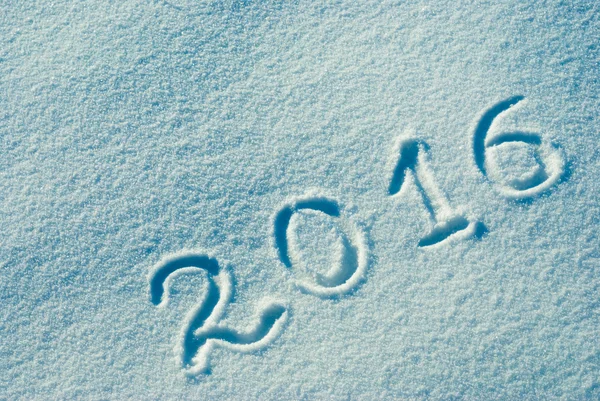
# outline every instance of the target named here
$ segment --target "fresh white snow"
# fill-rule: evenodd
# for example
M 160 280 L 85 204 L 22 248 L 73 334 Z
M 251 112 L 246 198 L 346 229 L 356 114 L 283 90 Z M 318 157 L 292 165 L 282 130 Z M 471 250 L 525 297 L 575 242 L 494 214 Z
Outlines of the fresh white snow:
M 596 1 L 363 1 L 135 0 L 86 2 L 2 1 L 0 34 L 0 399 L 269 400 L 600 400 L 600 165 L 598 116 L 600 109 L 600 7 Z

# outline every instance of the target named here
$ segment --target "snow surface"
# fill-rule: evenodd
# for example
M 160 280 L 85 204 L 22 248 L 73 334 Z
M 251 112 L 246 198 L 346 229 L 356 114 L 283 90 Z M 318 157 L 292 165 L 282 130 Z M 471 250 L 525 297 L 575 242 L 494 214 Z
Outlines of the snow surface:
M 252 1 L 232 0 L 4 1 L 0 20 L 0 399 L 104 399 L 359 400 L 391 399 L 470 400 L 600 400 L 600 165 L 598 116 L 600 108 L 600 5 L 594 1 Z

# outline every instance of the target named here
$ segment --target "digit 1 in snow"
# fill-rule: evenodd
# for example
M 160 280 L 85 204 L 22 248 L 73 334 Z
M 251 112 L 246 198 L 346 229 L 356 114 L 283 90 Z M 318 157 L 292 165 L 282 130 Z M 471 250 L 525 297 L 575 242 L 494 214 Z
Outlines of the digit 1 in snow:
M 428 159 L 429 147 L 425 142 L 411 138 L 399 141 L 397 149 L 398 159 L 391 180 L 388 191 L 389 196 L 397 195 L 404 185 L 408 173 L 412 172 L 415 185 L 423 200 L 424 205 L 428 212 L 432 226 L 431 231 L 420 239 L 418 246 L 425 247 L 439 244 L 450 238 L 482 237 L 486 230 L 482 222 L 470 221 L 461 213 L 451 207 L 448 200 L 438 186 L 429 167 Z

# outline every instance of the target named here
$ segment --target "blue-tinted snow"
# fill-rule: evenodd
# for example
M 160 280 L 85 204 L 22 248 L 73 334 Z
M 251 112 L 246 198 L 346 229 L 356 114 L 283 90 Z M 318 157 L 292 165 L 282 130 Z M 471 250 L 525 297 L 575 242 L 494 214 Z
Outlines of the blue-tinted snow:
M 74 2 L 19 2 L 3 1 L 0 22 L 0 399 L 423 399 L 446 400 L 598 399 L 600 395 L 600 323 L 599 160 L 598 146 L 600 10 L 595 1 L 429 2 L 374 1 L 292 2 L 162 0 Z M 181 256 L 197 261 L 215 258 L 225 277 L 188 266 L 168 279 L 169 302 L 161 307 L 150 301 L 152 276 L 163 263 Z M 212 335 L 209 372 L 194 372 L 191 351 Z M 423 145 L 415 160 L 401 159 L 398 146 L 414 140 Z M 396 194 L 389 193 L 395 170 L 406 173 Z M 205 328 L 183 339 L 184 327 L 203 322 Z M 289 243 L 289 262 L 282 258 L 277 244 Z M 223 296 L 211 304 L 210 280 Z M 203 314 L 207 305 L 222 315 L 213 320 Z M 314 277 L 314 285 L 307 290 L 297 283 Z

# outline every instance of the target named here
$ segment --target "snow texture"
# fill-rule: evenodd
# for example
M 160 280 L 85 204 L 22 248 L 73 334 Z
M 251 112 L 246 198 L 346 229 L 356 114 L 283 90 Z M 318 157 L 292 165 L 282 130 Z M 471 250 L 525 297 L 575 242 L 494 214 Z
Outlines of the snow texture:
M 598 116 L 600 109 L 600 3 L 593 1 L 272 1 L 233 0 L 3 1 L 0 25 L 0 399 L 13 400 L 255 400 L 600 400 L 600 164 Z

